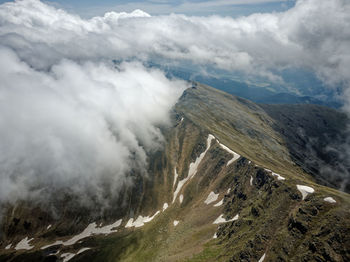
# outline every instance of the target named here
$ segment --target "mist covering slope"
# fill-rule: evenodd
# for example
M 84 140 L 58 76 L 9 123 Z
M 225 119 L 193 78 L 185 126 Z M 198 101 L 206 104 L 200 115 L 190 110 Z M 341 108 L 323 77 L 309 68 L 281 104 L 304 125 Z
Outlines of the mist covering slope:
M 283 136 L 274 129 L 275 121 L 259 106 L 249 101 L 223 93 L 210 87 L 195 83 L 192 88 L 186 90 L 174 108 L 172 115 L 172 126 L 162 128 L 164 147 L 148 155 L 148 177 L 138 176 L 133 189 L 129 191 L 124 199 L 128 204 L 122 206 L 118 213 L 112 213 L 100 218 L 89 218 L 89 210 L 82 211 L 78 208 L 69 210 L 70 215 L 56 220 L 39 207 L 25 208 L 27 203 L 21 203 L 9 208 L 6 221 L 2 226 L 3 232 L 0 259 L 7 261 L 54 261 L 69 253 L 74 255 L 72 261 L 174 261 L 257 261 L 265 254 L 265 261 L 348 261 L 350 257 L 349 249 L 350 199 L 348 194 L 317 184 L 311 175 L 307 174 L 294 162 Z M 104 235 L 92 235 L 71 244 L 64 244 L 55 241 L 66 243 L 82 232 L 89 222 L 96 222 L 105 226 L 119 219 L 123 221 L 114 228 L 117 232 Z M 24 237 L 35 238 L 30 243 L 34 248 L 27 250 L 15 250 L 14 246 Z M 198 166 L 191 179 L 185 180 L 189 176 L 191 163 L 197 162 Z M 174 193 L 181 181 L 185 181 L 174 201 Z M 241 156 L 231 163 L 233 152 Z M 213 202 L 204 201 L 217 195 Z M 335 203 L 324 200 L 333 198 Z M 11 242 L 12 248 L 5 249 Z M 84 248 L 91 248 L 78 254 Z M 37 224 L 35 230 L 30 226 Z

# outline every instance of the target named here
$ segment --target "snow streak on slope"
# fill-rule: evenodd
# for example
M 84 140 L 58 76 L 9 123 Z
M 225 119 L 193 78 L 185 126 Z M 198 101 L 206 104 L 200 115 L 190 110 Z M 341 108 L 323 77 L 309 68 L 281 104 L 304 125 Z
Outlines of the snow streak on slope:
M 90 248 L 84 248 L 80 249 L 77 253 L 73 254 L 75 253 L 63 253 L 61 254 L 61 258 L 63 258 L 63 262 L 66 262 L 70 260 L 77 255 L 78 255 L 86 251 L 92 249 Z
M 61 257 L 63 260 L 63 262 L 66 262 L 72 259 L 75 255 L 74 253 L 63 253 L 62 252 Z
M 133 218 L 130 218 L 125 226 L 125 228 L 135 227 L 137 227 L 135 228 L 144 226 L 144 224 L 149 222 L 153 220 L 160 212 L 159 209 L 154 215 L 150 217 L 150 216 L 143 217 L 142 215 L 139 215 L 135 221 L 134 220 Z
M 260 258 L 258 262 L 263 262 L 265 258 L 265 254 L 266 256 L 265 252 L 261 258 Z
M 41 247 L 41 249 L 45 249 L 51 246 L 58 245 L 62 245 L 67 246 L 72 245 L 76 243 L 80 240 L 93 235 L 103 234 L 105 235 L 117 232 L 115 228 L 120 226 L 122 222 L 122 219 L 118 219 L 115 223 L 101 227 L 97 227 L 96 221 L 88 225 L 84 230 L 84 231 L 77 235 L 66 241 L 62 241 L 60 240 L 48 245 Z
M 238 220 L 239 216 L 238 213 L 234 218 L 227 220 L 224 218 L 224 214 L 221 214 L 213 223 L 213 224 L 217 224 L 231 222 L 237 220 Z
M 228 166 L 241 157 L 240 156 L 240 155 L 235 152 L 227 147 L 227 146 L 224 145 L 218 141 L 221 147 L 229 153 L 233 155 L 233 158 L 231 160 L 230 159 L 226 165 L 227 166 Z
M 214 205 L 214 207 L 218 207 L 222 205 L 223 204 L 223 200 L 225 199 L 221 199 L 219 202 Z
M 201 153 L 199 157 L 194 162 L 190 164 L 189 171 L 187 177 L 179 181 L 176 189 L 174 192 L 173 196 L 173 200 L 172 203 L 174 203 L 177 197 L 177 196 L 185 183 L 192 178 L 194 177 L 197 172 L 197 169 L 200 163 L 204 157 L 206 153 L 209 149 L 211 144 L 211 141 L 216 138 L 212 135 L 210 133 L 207 139 L 207 146 L 205 151 Z
M 29 250 L 33 248 L 35 246 L 32 246 L 28 243 L 33 240 L 33 238 L 29 239 L 27 238 L 29 237 L 26 237 L 20 241 L 16 246 L 15 249 L 18 250 L 22 249 Z
M 277 177 L 277 180 L 283 180 L 281 181 L 285 180 L 285 178 L 278 174 L 270 170 L 271 169 L 264 168 L 264 170 L 270 173 L 272 174 L 270 175 Z
M 285 180 L 285 177 L 283 177 L 280 175 L 276 173 L 272 172 L 272 175 L 277 177 L 278 180 Z

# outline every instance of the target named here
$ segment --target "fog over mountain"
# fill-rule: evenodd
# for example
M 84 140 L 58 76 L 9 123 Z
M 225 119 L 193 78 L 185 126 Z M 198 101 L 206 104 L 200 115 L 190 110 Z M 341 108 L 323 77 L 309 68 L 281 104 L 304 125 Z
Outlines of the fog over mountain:
M 156 59 L 162 59 L 176 63 L 189 62 L 200 65 L 209 65 L 229 71 L 237 71 L 266 78 L 274 82 L 282 82 L 277 72 L 286 68 L 304 68 L 312 71 L 331 88 L 338 88 L 343 96 L 346 111 L 350 112 L 350 48 L 350 2 L 345 0 L 299 0 L 293 8 L 281 13 L 256 14 L 236 19 L 216 16 L 198 17 L 175 14 L 159 16 L 152 16 L 140 10 L 129 13 L 108 12 L 104 16 L 85 19 L 36 0 L 24 0 L 1 4 L 0 9 L 0 170 L 0 201 L 42 197 L 50 192 L 47 188 L 63 189 L 68 187 L 73 193 L 93 192 L 97 198 L 102 198 L 101 184 L 108 184 L 109 192 L 117 192 L 122 185 L 130 183 L 126 174 L 135 168 L 143 170 L 147 162 L 146 152 L 161 146 L 162 136 L 158 126 L 169 124 L 169 112 L 186 87 L 186 82 L 174 79 L 169 79 L 159 70 L 146 68 L 142 63 Z
M 110 197 L 117 194 L 120 188 L 132 182 L 125 176 L 133 169 L 144 171 L 147 162 L 146 151 L 151 151 L 161 146 L 162 136 L 159 130 L 159 126 L 169 125 L 168 113 L 186 86 L 184 82 L 177 80 L 168 80 L 161 71 L 145 69 L 140 63 L 123 63 L 116 69 L 111 65 L 87 62 L 79 64 L 70 60 L 64 60 L 52 66 L 51 71 L 36 71 L 27 64 L 21 61 L 12 50 L 0 48 L 0 76 L 2 80 L 2 86 L 0 90 L 0 109 L 1 113 L 0 124 L 1 147 L 0 152 L 0 201 L 34 198 L 48 199 L 52 193 L 59 189 L 62 194 L 66 189 L 88 202 L 87 196 L 91 194 L 96 198 L 102 200 L 106 190 Z

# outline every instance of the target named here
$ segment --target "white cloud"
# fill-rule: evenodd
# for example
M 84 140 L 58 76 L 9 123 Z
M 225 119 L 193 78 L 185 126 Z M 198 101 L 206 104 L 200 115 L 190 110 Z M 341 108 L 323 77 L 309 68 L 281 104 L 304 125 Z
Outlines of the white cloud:
M 180 82 L 166 79 L 161 72 L 147 69 L 136 63 L 122 63 L 119 71 L 113 70 L 112 59 L 149 61 L 155 58 L 213 66 L 230 71 L 235 70 L 277 79 L 273 72 L 289 67 L 306 68 L 315 72 L 322 80 L 331 85 L 340 84 L 345 88 L 349 86 L 350 78 L 348 71 L 350 67 L 350 3 L 345 0 L 299 0 L 294 8 L 282 13 L 258 14 L 235 19 L 227 17 L 190 17 L 183 15 L 151 16 L 140 10 L 129 13 L 108 12 L 102 17 L 95 17 L 87 20 L 35 0 L 23 0 L 0 5 L 0 72 L 1 76 L 0 99 L 0 163 L 1 180 L 0 199 L 8 198 L 15 191 L 25 194 L 33 181 L 62 188 L 72 181 L 80 181 L 71 187 L 78 192 L 85 182 L 93 186 L 99 186 L 101 175 L 115 187 L 120 186 L 120 182 L 135 164 L 142 167 L 146 162 L 145 151 L 152 148 L 162 138 L 157 126 L 166 122 L 168 112 L 180 94 L 185 84 Z M 135 155 L 137 161 L 131 161 Z
M 240 70 L 253 74 L 271 75 L 270 69 L 281 69 L 289 66 L 310 68 L 322 78 L 330 83 L 337 83 L 349 78 L 346 69 L 349 62 L 349 51 L 350 3 L 344 0 L 327 0 L 323 1 L 309 0 L 298 1 L 295 7 L 283 13 L 259 14 L 234 19 L 215 16 L 209 17 L 189 17 L 182 15 L 156 16 L 152 17 L 139 10 L 129 13 L 108 12 L 103 16 L 85 20 L 34 0 L 3 4 L 0 8 L 0 43 L 14 49 L 20 57 L 36 68 L 45 68 L 65 57 L 75 60 L 86 60 L 139 58 L 145 60 L 155 57 L 161 57 L 174 60 L 189 60 L 199 64 L 211 64 L 227 70 Z
M 91 192 L 95 199 L 106 193 L 118 193 L 121 186 L 129 183 L 127 175 L 132 169 L 144 170 L 147 162 L 146 152 L 156 149 L 161 145 L 162 136 L 158 127 L 169 123 L 169 112 L 186 85 L 180 81 L 167 79 L 160 71 L 147 69 L 137 63 L 122 63 L 117 70 L 106 64 L 88 62 L 81 64 L 66 59 L 53 66 L 49 72 L 40 72 L 33 69 L 19 59 L 13 51 L 5 48 L 0 48 L 0 77 L 2 81 L 0 92 L 0 200 L 7 200 L 40 196 L 47 198 L 53 192 L 62 192 L 68 189 L 82 198 L 87 197 Z M 106 183 L 109 187 L 102 187 Z

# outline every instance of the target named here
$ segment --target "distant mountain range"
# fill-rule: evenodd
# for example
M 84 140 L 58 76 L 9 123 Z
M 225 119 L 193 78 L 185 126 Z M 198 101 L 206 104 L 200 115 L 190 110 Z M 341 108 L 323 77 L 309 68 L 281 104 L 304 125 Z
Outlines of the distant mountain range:
M 249 79 L 245 76 L 236 72 L 220 71 L 216 69 L 205 68 L 210 72 L 207 74 L 203 74 L 200 68 L 190 65 L 180 65 L 176 66 L 172 65 L 165 66 L 157 63 L 148 63 L 147 66 L 160 68 L 168 73 L 168 76 L 174 76 L 183 79 L 195 81 L 208 85 L 231 94 L 245 98 L 257 103 L 274 104 L 311 104 L 322 105 L 334 108 L 339 108 L 343 105 L 336 94 L 336 89 L 326 88 L 323 83 L 314 76 L 311 72 L 289 69 L 282 72 L 275 72 L 287 83 L 281 84 L 277 84 L 265 79 Z

